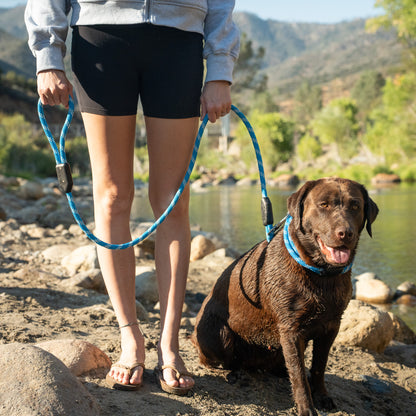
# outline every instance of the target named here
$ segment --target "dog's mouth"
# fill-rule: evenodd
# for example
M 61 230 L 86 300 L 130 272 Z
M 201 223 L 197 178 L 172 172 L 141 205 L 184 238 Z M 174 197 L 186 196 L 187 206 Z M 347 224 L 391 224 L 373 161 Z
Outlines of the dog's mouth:
M 346 264 L 349 260 L 351 255 L 351 250 L 345 246 L 337 247 L 332 247 L 328 246 L 323 242 L 319 236 L 317 236 L 317 240 L 322 253 L 325 257 L 328 263 L 340 265 Z

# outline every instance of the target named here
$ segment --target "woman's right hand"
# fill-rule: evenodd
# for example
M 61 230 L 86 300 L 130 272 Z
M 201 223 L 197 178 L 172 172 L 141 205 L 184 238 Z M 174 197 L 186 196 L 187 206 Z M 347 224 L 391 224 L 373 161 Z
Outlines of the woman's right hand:
M 58 70 L 46 70 L 38 73 L 37 78 L 38 93 L 43 105 L 50 105 L 52 106 L 62 104 L 68 109 L 69 95 L 73 96 L 73 89 L 72 85 L 68 80 L 64 71 Z

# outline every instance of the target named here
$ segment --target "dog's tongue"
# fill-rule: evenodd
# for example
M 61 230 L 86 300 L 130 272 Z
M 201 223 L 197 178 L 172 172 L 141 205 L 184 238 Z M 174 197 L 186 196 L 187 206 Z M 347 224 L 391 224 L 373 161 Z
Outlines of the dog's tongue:
M 327 261 L 334 263 L 341 264 L 347 263 L 350 257 L 350 250 L 346 248 L 333 248 L 328 246 L 323 243 L 321 239 L 318 239 L 321 249 L 323 253 L 327 257 Z
M 326 246 L 326 248 L 328 251 L 329 255 L 327 255 L 329 261 L 330 260 L 331 260 L 335 263 L 341 263 L 339 264 L 347 263 L 349 259 L 350 255 L 350 250 L 348 249 L 337 249 Z

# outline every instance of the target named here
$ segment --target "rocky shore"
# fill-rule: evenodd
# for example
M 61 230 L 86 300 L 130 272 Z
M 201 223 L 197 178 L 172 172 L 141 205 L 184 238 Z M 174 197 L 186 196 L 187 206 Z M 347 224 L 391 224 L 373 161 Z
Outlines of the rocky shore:
M 138 392 L 124 392 L 107 389 L 104 378 L 110 365 L 119 355 L 119 334 L 114 314 L 103 284 L 94 246 L 74 223 L 66 201 L 52 182 L 29 182 L 16 178 L 0 177 L 0 390 L 0 416 L 99 415 L 107 416 L 130 415 L 296 415 L 287 379 L 262 372 L 232 372 L 208 369 L 199 364 L 196 352 L 189 339 L 201 303 L 222 271 L 238 255 L 210 233 L 193 230 L 192 257 L 180 335 L 183 355 L 189 370 L 195 374 L 196 388 L 186 397 L 170 397 L 158 388 L 152 372 L 157 360 L 156 348 L 159 326 L 159 313 L 155 280 L 152 237 L 136 247 L 136 282 L 137 314 L 146 337 L 146 368 L 143 387 Z M 319 414 L 343 416 L 414 415 L 416 400 L 416 335 L 407 325 L 384 307 L 392 302 L 406 302 L 411 308 L 416 296 L 414 283 L 410 282 L 398 288 L 390 288 L 370 273 L 356 277 L 354 297 L 343 317 L 340 333 L 330 355 L 326 377 L 327 387 L 338 407 L 336 411 Z M 79 183 L 74 191 L 81 213 L 92 212 L 90 185 Z M 131 224 L 134 236 L 141 234 L 148 223 Z M 310 364 L 311 352 L 308 348 L 306 360 Z

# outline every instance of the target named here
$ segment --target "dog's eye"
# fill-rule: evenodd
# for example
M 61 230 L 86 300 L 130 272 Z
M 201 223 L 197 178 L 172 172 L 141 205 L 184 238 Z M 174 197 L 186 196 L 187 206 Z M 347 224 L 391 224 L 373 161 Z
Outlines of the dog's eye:
M 352 210 L 358 210 L 360 208 L 360 204 L 357 202 L 353 202 L 351 205 Z
M 320 208 L 321 208 L 325 209 L 329 207 L 329 203 L 327 202 L 322 202 L 319 204 Z

